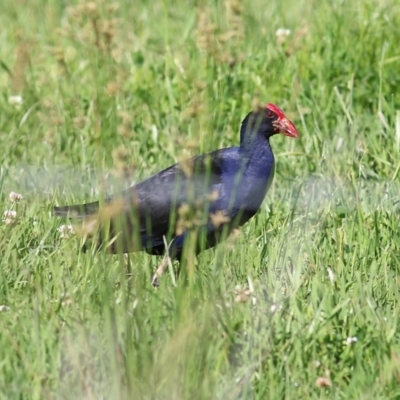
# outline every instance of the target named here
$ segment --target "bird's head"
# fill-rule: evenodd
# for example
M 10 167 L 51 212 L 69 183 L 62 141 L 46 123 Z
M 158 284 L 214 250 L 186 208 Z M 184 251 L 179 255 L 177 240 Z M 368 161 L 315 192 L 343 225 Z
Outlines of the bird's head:
M 272 136 L 279 133 L 290 137 L 297 138 L 299 135 L 295 125 L 288 119 L 280 108 L 272 103 L 270 103 L 256 111 L 249 113 L 242 123 L 241 130 L 241 143 L 245 142 L 247 137 L 248 138 L 254 137 L 254 135 L 261 135 L 267 139 Z

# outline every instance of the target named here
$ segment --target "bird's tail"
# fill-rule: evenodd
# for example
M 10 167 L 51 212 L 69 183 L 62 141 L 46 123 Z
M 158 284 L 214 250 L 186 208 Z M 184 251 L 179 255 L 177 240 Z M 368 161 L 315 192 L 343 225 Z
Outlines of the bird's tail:
M 73 220 L 74 232 L 79 236 L 87 238 L 91 238 L 103 228 L 107 231 L 112 231 L 109 235 L 113 235 L 113 226 L 115 217 L 118 217 L 124 209 L 124 203 L 123 199 L 115 199 L 112 201 L 108 202 L 100 207 L 100 205 L 98 201 L 91 203 L 73 205 L 73 206 L 54 207 L 54 214 L 58 217 L 65 217 Z
M 66 217 L 70 219 L 77 220 L 83 219 L 89 216 L 96 214 L 99 210 L 99 202 L 97 201 L 95 202 L 77 205 L 54 207 L 54 215 L 60 217 Z

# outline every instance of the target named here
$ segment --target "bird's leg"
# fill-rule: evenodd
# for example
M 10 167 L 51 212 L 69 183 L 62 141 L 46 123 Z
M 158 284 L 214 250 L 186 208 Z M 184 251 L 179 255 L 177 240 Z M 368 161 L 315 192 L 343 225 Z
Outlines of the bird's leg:
M 158 267 L 155 273 L 152 278 L 152 285 L 157 288 L 158 286 L 159 288 L 159 283 L 158 279 L 164 272 L 168 267 L 170 261 L 171 262 L 172 261 L 170 257 L 166 255 Z
M 129 254 L 128 252 L 126 255 L 127 264 L 126 265 L 126 269 L 127 273 L 126 275 L 130 277 L 131 275 L 132 277 L 132 271 L 130 259 Z

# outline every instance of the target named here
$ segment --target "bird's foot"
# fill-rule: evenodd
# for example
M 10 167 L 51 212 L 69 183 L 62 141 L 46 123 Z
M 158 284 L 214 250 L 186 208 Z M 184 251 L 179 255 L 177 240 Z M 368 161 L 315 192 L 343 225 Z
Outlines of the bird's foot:
M 153 287 L 158 288 L 159 286 L 159 281 L 158 279 L 164 272 L 168 267 L 169 263 L 171 260 L 172 259 L 168 256 L 166 256 L 162 261 L 158 267 L 155 273 L 152 278 L 152 283 Z
M 157 289 L 159 288 L 159 282 L 158 277 L 155 273 L 152 278 L 152 279 L 151 283 L 154 288 Z

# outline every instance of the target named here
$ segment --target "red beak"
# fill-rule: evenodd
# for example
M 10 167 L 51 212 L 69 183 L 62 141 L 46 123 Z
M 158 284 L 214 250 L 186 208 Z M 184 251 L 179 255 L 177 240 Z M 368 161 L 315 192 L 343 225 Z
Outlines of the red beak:
M 298 138 L 299 136 L 298 132 L 295 126 L 291 121 L 286 118 L 281 118 L 277 121 L 277 125 L 280 133 L 287 136 L 295 138 Z

